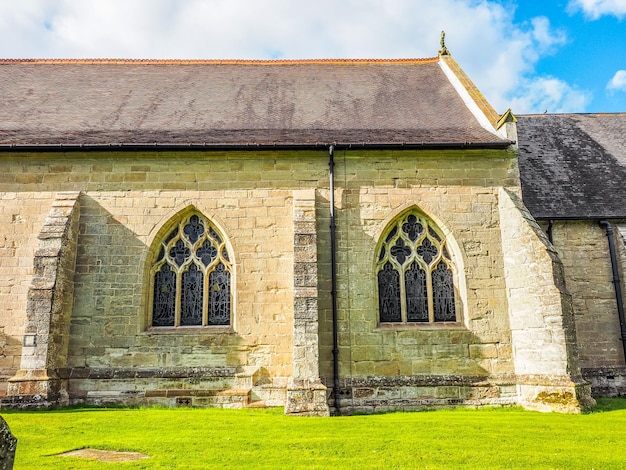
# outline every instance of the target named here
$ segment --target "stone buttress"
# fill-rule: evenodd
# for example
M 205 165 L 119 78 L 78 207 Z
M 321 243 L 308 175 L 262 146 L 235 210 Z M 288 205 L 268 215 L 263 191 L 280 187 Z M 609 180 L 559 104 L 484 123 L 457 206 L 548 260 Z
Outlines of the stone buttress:
M 34 406 L 68 404 L 67 381 L 59 377 L 58 370 L 66 366 L 70 334 L 69 328 L 73 299 L 75 266 L 79 228 L 80 205 L 78 192 L 58 192 L 54 202 L 42 229 L 38 236 L 39 242 L 34 261 L 35 273 L 28 291 L 27 313 L 22 352 L 21 365 L 15 376 L 8 380 L 7 400 L 17 406 Z

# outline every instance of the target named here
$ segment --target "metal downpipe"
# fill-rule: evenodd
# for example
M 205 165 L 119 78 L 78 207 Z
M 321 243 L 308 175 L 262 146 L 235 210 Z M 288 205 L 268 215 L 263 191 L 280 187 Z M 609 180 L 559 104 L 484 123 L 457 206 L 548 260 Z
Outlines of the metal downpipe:
M 608 240 L 612 271 L 613 281 L 617 306 L 620 325 L 621 338 L 624 351 L 624 357 L 626 362 L 626 322 L 625 318 L 620 276 L 619 277 L 618 263 L 615 246 L 614 235 L 612 224 L 606 220 L 602 220 L 598 223 L 605 228 Z
M 333 389 L 335 413 L 340 416 L 339 396 L 340 392 L 339 379 L 339 359 L 338 336 L 337 287 L 336 236 L 335 211 L 335 201 L 334 194 L 335 190 L 334 183 L 334 145 L 329 145 L 329 151 L 330 201 L 330 222 L 331 278 L 332 316 L 333 350 L 332 348 L 333 360 Z
M 548 225 L 546 232 L 548 239 L 551 244 L 554 244 L 553 237 L 553 230 L 554 220 L 549 218 Z

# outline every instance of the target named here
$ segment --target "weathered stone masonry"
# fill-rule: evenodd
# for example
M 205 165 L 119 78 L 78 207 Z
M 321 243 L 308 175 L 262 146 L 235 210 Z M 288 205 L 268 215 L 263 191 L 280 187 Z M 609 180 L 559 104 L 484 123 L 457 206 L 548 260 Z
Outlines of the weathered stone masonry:
M 226 163 L 212 153 L 155 161 L 147 154 L 141 162 L 121 155 L 90 162 L 75 158 L 64 178 L 58 170 L 53 185 L 66 190 L 79 179 L 82 193 L 56 193 L 50 215 L 65 214 L 66 249 L 76 253 L 75 269 L 64 260 L 58 278 L 72 278 L 75 294 L 62 323 L 51 323 L 70 332 L 66 354 L 55 354 L 46 365 L 31 365 L 26 354 L 9 388 L 11 396 L 24 396 L 25 387 L 46 384 L 49 398 L 69 402 L 107 403 L 112 402 L 207 406 L 284 405 L 290 414 L 327 414 L 332 382 L 328 244 L 328 202 L 326 158 L 323 153 L 298 154 L 258 152 L 242 154 Z M 518 214 L 522 206 L 504 203 L 512 197 L 499 189 L 503 183 L 515 188 L 516 172 L 511 156 L 494 153 L 421 152 L 413 160 L 390 152 L 339 154 L 337 190 L 340 370 L 340 405 L 344 412 L 416 409 L 431 405 L 519 403 L 538 408 L 558 394 L 572 393 L 586 403 L 577 378 L 566 369 L 567 360 L 555 352 L 556 369 L 546 370 L 545 342 L 529 339 L 528 332 L 563 336 L 553 346 L 570 355 L 571 337 L 559 332 L 567 320 L 559 318 L 559 305 L 567 305 L 551 271 L 541 274 L 548 289 L 539 299 L 554 308 L 554 317 L 529 330 L 527 320 L 516 321 L 521 304 L 513 297 L 515 273 L 507 270 L 509 253 L 518 254 L 519 229 L 528 223 Z M 148 272 L 158 239 L 188 210 L 199 211 L 219 226 L 233 249 L 235 272 L 232 328 L 155 330 L 149 327 Z M 458 324 L 445 327 L 441 325 L 379 325 L 373 267 L 378 240 L 389 223 L 410 207 L 418 208 L 434 220 L 447 237 L 457 268 Z M 523 228 L 538 246 L 525 253 L 524 264 L 543 269 L 550 258 L 533 260 L 547 249 L 531 229 Z M 45 381 L 32 382 L 33 370 L 46 370 Z M 546 378 L 552 373 L 563 377 L 557 385 Z M 575 399 L 563 409 L 576 409 Z M 38 348 L 45 344 L 37 337 Z
M 319 325 L 318 296 L 317 253 L 316 210 L 315 203 L 316 195 L 314 189 L 294 191 L 294 297 L 293 376 L 288 383 L 286 402 L 286 412 L 292 414 L 307 414 L 324 415 L 329 413 L 326 388 L 321 382 L 319 375 Z
M 283 406 L 288 414 L 316 415 L 420 409 L 431 406 L 520 404 L 531 409 L 578 412 L 594 404 L 589 389 L 598 395 L 624 394 L 626 377 L 605 238 L 597 218 L 624 221 L 624 207 L 587 183 L 595 175 L 616 175 L 607 184 L 615 195 L 623 194 L 623 133 L 609 131 L 626 123 L 626 116 L 533 116 L 517 120 L 510 110 L 498 115 L 443 47 L 438 56 L 426 59 L 301 61 L 1 61 L 0 172 L 0 406 L 27 407 L 77 403 L 231 407 Z M 329 176 L 329 150 L 334 157 L 333 195 Z M 625 247 L 618 247 L 622 272 L 626 264 Z M 337 231 L 331 238 L 330 213 Z
M 79 193 L 58 193 L 42 229 L 38 236 L 39 244 L 34 257 L 35 274 L 28 292 L 28 302 L 23 344 L 21 365 L 15 376 L 9 379 L 8 394 L 30 405 L 68 403 L 67 383 L 60 375 L 60 371 L 67 363 L 70 335 L 69 326 L 72 309 L 76 255 L 77 251 L 78 223 L 80 214 Z
M 509 304 L 512 344 L 517 386 L 521 401 L 525 406 L 542 410 L 553 410 L 572 411 L 582 404 L 586 407 L 594 405 L 588 383 L 582 379 L 578 357 L 578 345 L 570 294 L 566 290 L 563 266 L 555 251 L 545 235 L 525 208 L 517 195 L 501 190 L 500 195 L 501 226 L 504 254 L 506 287 Z M 530 284 L 529 277 L 534 280 Z
M 552 236 L 554 245 L 563 264 L 567 288 L 571 295 L 577 334 L 581 369 L 584 377 L 591 383 L 593 392 L 598 396 L 613 396 L 626 394 L 626 368 L 624 360 L 624 350 L 620 335 L 615 293 L 611 280 L 611 267 L 606 232 L 596 221 L 555 221 L 552 227 Z M 624 277 L 626 271 L 624 243 L 617 242 L 617 250 L 621 265 L 622 292 L 626 292 L 626 283 Z M 620 234 L 616 232 L 616 240 L 621 240 Z

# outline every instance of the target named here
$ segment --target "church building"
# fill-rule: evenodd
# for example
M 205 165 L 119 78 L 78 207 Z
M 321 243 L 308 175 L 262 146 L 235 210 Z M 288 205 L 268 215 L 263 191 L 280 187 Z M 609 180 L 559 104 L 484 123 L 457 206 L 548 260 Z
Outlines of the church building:
M 594 397 L 626 394 L 625 328 L 622 297 L 626 257 L 622 228 L 626 227 L 626 115 L 515 115 L 494 110 L 443 46 L 437 57 L 423 59 L 242 61 L 170 60 L 0 60 L 0 407 L 25 408 L 85 403 L 96 404 L 237 407 L 283 406 L 287 414 L 322 415 L 407 410 L 446 406 L 520 405 L 535 410 L 580 412 L 594 405 Z

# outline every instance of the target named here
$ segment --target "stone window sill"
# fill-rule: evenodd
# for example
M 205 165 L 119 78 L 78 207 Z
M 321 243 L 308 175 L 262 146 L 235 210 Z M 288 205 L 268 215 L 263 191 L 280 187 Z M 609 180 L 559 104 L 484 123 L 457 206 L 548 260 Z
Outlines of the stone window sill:
M 466 328 L 464 324 L 460 322 L 446 322 L 428 323 L 412 322 L 408 323 L 394 322 L 386 322 L 384 323 L 379 323 L 377 327 L 378 330 L 465 330 Z
M 142 333 L 144 334 L 155 335 L 192 335 L 223 334 L 231 334 L 235 332 L 230 324 L 223 326 L 189 326 L 167 327 L 150 327 Z

